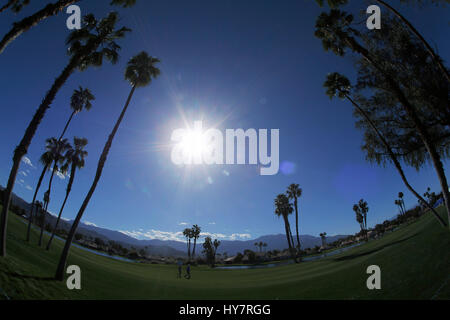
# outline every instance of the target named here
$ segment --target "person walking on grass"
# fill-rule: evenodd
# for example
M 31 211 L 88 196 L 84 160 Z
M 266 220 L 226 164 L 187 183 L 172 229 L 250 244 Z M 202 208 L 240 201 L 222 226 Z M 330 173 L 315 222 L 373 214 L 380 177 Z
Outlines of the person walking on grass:
M 190 267 L 190 263 L 188 263 L 186 268 L 186 272 L 185 277 L 186 279 L 190 279 L 191 278 Z

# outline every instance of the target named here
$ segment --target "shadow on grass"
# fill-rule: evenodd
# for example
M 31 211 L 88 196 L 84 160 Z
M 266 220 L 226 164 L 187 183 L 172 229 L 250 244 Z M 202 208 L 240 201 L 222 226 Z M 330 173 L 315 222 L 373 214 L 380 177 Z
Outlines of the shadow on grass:
M 392 242 L 369 251 L 365 251 L 360 253 L 354 254 L 349 255 L 333 259 L 335 261 L 345 261 L 368 255 L 382 250 L 388 247 L 401 243 L 410 239 L 418 235 L 416 233 L 406 238 Z
M 6 272 L 5 274 L 12 277 L 24 279 L 30 279 L 42 281 L 51 281 L 56 280 L 52 277 L 43 277 L 28 275 L 22 275 L 17 273 L 11 272 Z

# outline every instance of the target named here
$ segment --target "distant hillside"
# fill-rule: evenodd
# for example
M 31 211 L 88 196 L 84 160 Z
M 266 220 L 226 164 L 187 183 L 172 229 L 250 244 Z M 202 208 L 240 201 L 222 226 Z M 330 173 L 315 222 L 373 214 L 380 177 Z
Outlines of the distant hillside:
M 124 234 L 120 232 L 82 223 L 78 228 L 77 232 L 85 236 L 94 238 L 98 237 L 104 241 L 112 240 L 119 243 L 125 247 L 129 248 L 133 246 L 137 249 L 146 248 L 146 251 L 151 255 L 171 256 L 178 257 L 186 256 L 187 248 L 186 242 L 154 239 L 148 240 L 139 240 Z M 286 236 L 282 234 L 276 235 L 267 235 L 251 240 L 239 241 L 241 240 L 221 240 L 221 244 L 218 249 L 218 253 L 222 254 L 225 252 L 230 256 L 248 249 L 256 251 L 259 250 L 254 245 L 255 242 L 264 242 L 268 244 L 265 250 L 282 250 L 288 248 Z M 321 238 L 309 235 L 300 235 L 300 240 L 302 249 L 311 248 L 317 245 L 321 245 Z M 13 193 L 12 203 L 26 210 L 28 215 L 31 205 Z M 72 225 L 72 221 L 61 220 L 59 227 L 68 231 Z M 327 236 L 327 242 L 331 243 L 341 238 L 348 237 L 346 235 Z M 52 225 L 56 224 L 56 217 L 47 213 L 46 221 Z M 200 254 L 202 250 L 201 244 L 197 244 L 196 253 Z

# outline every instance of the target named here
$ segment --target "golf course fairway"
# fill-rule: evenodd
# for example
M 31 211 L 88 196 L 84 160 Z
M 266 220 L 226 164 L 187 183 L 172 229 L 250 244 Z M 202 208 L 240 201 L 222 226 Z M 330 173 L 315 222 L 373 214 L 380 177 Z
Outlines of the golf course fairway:
M 36 246 L 38 234 L 34 229 L 30 243 L 25 242 L 26 226 L 15 214 L 9 214 L 8 237 L 8 256 L 0 259 L 0 299 L 104 299 L 320 299 L 450 299 L 450 232 L 438 224 L 431 214 L 427 213 L 417 220 L 381 238 L 351 249 L 343 253 L 316 261 L 263 269 L 225 270 L 212 269 L 206 266 L 192 267 L 192 279 L 177 279 L 177 269 L 175 265 L 160 265 L 124 262 L 101 256 L 73 247 L 70 253 L 68 265 L 78 265 L 81 269 L 81 290 L 68 290 L 65 282 L 52 280 L 63 244 L 60 240 L 56 240 L 50 252 Z M 365 284 L 369 275 L 365 272 L 370 265 L 378 265 L 381 270 L 381 290 L 369 290 Z M 443 207 L 438 210 L 443 214 Z

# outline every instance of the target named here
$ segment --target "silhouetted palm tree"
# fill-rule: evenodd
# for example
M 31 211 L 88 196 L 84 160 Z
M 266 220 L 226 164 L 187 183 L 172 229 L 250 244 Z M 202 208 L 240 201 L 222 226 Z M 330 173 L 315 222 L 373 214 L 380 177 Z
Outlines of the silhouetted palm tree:
M 72 241 L 79 223 L 88 204 L 96 188 L 99 181 L 110 149 L 115 136 L 127 110 L 136 88 L 149 85 L 153 79 L 159 76 L 160 71 L 155 65 L 161 61 L 159 59 L 149 56 L 147 52 L 142 52 L 129 60 L 125 74 L 125 79 L 129 81 L 132 88 L 122 111 L 105 145 L 99 160 L 94 180 L 73 223 L 68 235 L 58 266 L 55 277 L 58 280 L 62 281 L 64 277 L 65 266 Z
M 406 213 L 406 210 L 403 197 L 404 197 L 404 196 L 403 192 L 399 192 L 398 195 L 399 199 L 399 203 L 402 208 L 403 215 L 404 214 Z
M 12 11 L 16 13 L 20 12 L 23 7 L 27 5 L 28 5 L 30 0 L 8 0 L 6 4 L 1 7 L 0 8 L 0 13 L 1 13 L 9 8 L 11 8 Z
M 89 111 L 92 106 L 91 100 L 95 100 L 95 97 L 88 88 L 85 89 L 80 86 L 78 90 L 74 90 L 71 99 L 70 107 L 72 112 L 66 124 L 60 137 L 62 139 L 66 132 L 66 131 L 74 116 L 81 112 L 83 110 Z
M 299 231 L 298 224 L 299 226 L 298 220 L 299 222 L 298 213 L 298 198 L 301 197 L 302 193 L 302 189 L 301 188 L 300 189 L 298 184 L 292 184 L 288 187 L 287 194 L 289 199 L 293 199 L 294 200 L 294 204 L 296 221 L 296 226 L 297 246 L 297 247 L 298 252 L 301 248 L 300 240 L 299 235 Z
M 434 61 L 439 67 L 442 72 L 448 81 L 450 82 L 450 76 L 448 71 L 438 54 L 434 51 L 432 47 L 425 39 L 415 27 L 398 11 L 386 2 L 382 0 L 374 0 L 376 1 L 385 7 L 389 10 L 403 22 L 416 37 L 420 40 L 427 50 Z M 328 5 L 332 8 L 335 8 L 345 4 L 349 1 L 347 0 L 327 0 Z M 321 7 L 325 0 L 315 0 Z
M 131 31 L 123 26 L 121 29 L 116 30 L 115 25 L 119 18 L 117 13 L 112 12 L 105 18 L 99 21 L 91 14 L 84 17 L 84 25 L 80 30 L 76 30 L 70 33 L 66 43 L 70 45 L 68 53 L 71 57 L 69 63 L 55 81 L 31 120 L 20 143 L 15 149 L 13 159 L 13 165 L 10 172 L 4 197 L 5 205 L 2 209 L 0 228 L 0 256 L 6 256 L 6 235 L 8 210 L 12 192 L 22 158 L 28 152 L 28 148 L 36 131 L 46 112 L 55 98 L 58 92 L 70 76 L 74 73 L 76 69 L 85 70 L 91 66 L 101 66 L 104 58 L 116 64 L 118 58 L 118 51 L 121 47 L 114 41 L 124 37 L 126 32 Z
M 29 217 L 27 232 L 26 241 L 30 240 L 31 225 L 33 222 L 33 215 L 36 202 L 36 200 L 37 194 L 42 182 L 46 172 L 49 171 L 50 167 L 53 162 L 53 155 L 51 151 L 49 151 L 50 147 L 47 143 L 46 149 L 48 150 L 43 154 L 41 155 L 40 160 L 40 161 L 44 167 L 38 181 L 33 197 L 30 210 Z
M 199 237 L 200 237 L 201 229 L 198 225 L 194 224 L 192 228 L 192 233 L 194 241 L 192 253 L 192 257 L 194 260 L 195 256 L 196 242 Z
M 187 243 L 188 258 L 190 262 L 191 256 L 191 243 L 192 233 L 192 229 L 188 228 L 185 228 L 183 231 L 183 235 L 186 237 Z
M 217 239 L 215 239 L 213 243 L 214 248 L 213 261 L 213 267 L 214 267 L 216 255 L 217 254 L 217 250 L 221 243 L 222 242 Z
M 414 128 L 422 141 L 433 165 L 439 180 L 447 210 L 447 214 L 450 220 L 450 193 L 441 158 L 428 129 L 424 124 L 420 117 L 418 112 L 407 98 L 400 84 L 395 80 L 390 72 L 386 71 L 379 59 L 375 59 L 371 53 L 357 41 L 354 37 L 359 35 L 358 31 L 351 27 L 353 16 L 343 11 L 332 9 L 329 14 L 323 13 L 317 18 L 315 35 L 322 40 L 322 43 L 325 50 L 330 50 L 342 57 L 348 49 L 362 56 L 366 62 L 370 64 L 384 79 L 386 86 L 403 108 L 414 126 Z
M 326 245 L 326 237 L 327 233 L 325 231 L 324 233 L 320 233 L 320 237 L 322 241 L 322 246 L 325 247 Z
M 324 85 L 327 90 L 326 93 L 331 99 L 336 96 L 342 99 L 347 99 L 355 107 L 358 112 L 367 122 L 372 129 L 376 134 L 386 149 L 386 151 L 400 175 L 405 185 L 416 197 L 420 203 L 424 203 L 433 213 L 436 218 L 442 226 L 446 227 L 447 225 L 440 215 L 435 211 L 409 183 L 406 177 L 402 167 L 397 157 L 394 153 L 391 147 L 378 129 L 365 110 L 354 101 L 350 96 L 350 91 L 352 87 L 350 81 L 346 77 L 335 72 L 328 75 Z
M 75 178 L 76 170 L 82 169 L 85 164 L 85 159 L 89 153 L 83 149 L 88 145 L 88 140 L 85 138 L 80 138 L 74 137 L 74 147 L 68 150 L 65 157 L 66 162 L 65 166 L 68 167 L 70 166 L 70 176 L 68 184 L 66 190 L 66 194 L 62 205 L 58 214 L 57 220 L 53 229 L 52 234 L 48 242 L 46 250 L 49 250 L 53 239 L 60 221 L 66 202 L 71 191 L 72 186 Z
M 55 138 L 46 139 L 49 146 L 51 148 L 49 149 L 52 154 L 53 162 L 53 166 L 51 176 L 49 182 L 48 188 L 45 194 L 44 205 L 44 215 L 48 210 L 49 205 L 53 179 L 56 172 L 59 172 L 64 175 L 67 169 L 65 166 L 61 167 L 61 164 L 63 164 L 65 159 L 65 154 L 71 147 L 67 139 L 58 140 Z M 41 246 L 42 242 L 43 227 L 43 223 L 41 226 L 41 234 L 38 245 Z
M 92 106 L 91 101 L 95 99 L 89 89 L 84 89 L 80 86 L 79 90 L 75 90 L 71 98 L 71 103 L 70 105 L 72 112 L 59 138 L 60 141 L 65 134 L 66 131 L 74 116 L 83 110 L 90 110 Z M 37 184 L 33 198 L 30 214 L 26 240 L 29 241 L 33 214 L 34 204 L 36 197 L 41 185 L 43 179 L 51 164 L 52 160 L 49 154 L 41 156 L 41 161 L 44 165 L 43 170 Z
M 17 38 L 22 34 L 38 24 L 42 21 L 52 16 L 56 15 L 60 12 L 66 7 L 80 1 L 81 0 L 60 0 L 56 2 L 48 4 L 43 8 L 32 15 L 25 18 L 20 21 L 14 23 L 11 29 L 3 38 L 0 42 L 0 55 L 10 43 Z M 119 5 L 123 7 L 129 7 L 135 4 L 136 0 L 112 0 L 111 3 L 113 5 Z M 23 5 L 21 7 L 20 4 L 12 7 L 16 11 L 21 9 Z M 27 3 L 29 0 L 23 0 L 22 3 Z
M 275 214 L 279 217 L 283 217 L 284 222 L 285 226 L 285 230 L 289 248 L 289 250 L 295 261 L 297 262 L 296 257 L 293 246 L 291 233 L 290 228 L 290 226 L 288 218 L 289 214 L 292 214 L 293 210 L 292 204 L 289 201 L 288 197 L 284 194 L 280 194 L 276 197 L 275 202 Z

